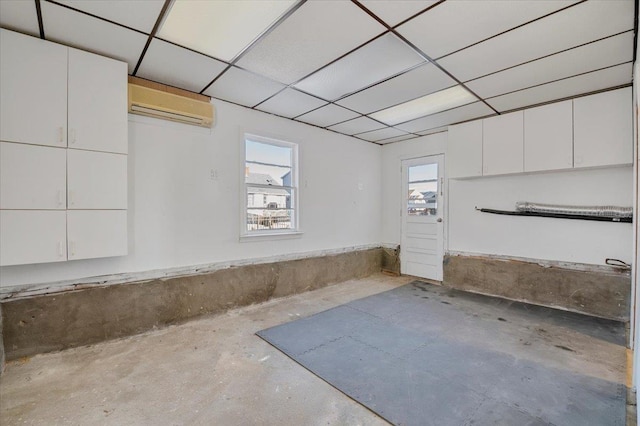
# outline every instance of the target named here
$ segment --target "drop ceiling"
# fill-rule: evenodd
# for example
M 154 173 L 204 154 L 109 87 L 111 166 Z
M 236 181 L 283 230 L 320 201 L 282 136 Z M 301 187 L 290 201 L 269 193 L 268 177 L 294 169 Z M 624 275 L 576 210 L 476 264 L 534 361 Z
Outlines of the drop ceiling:
M 0 0 L 0 26 L 128 62 L 130 74 L 378 144 L 397 142 L 440 131 L 451 124 L 631 84 L 635 47 L 635 0 L 598 0 L 576 1 L 554 0 L 448 0 L 444 1 L 396 0 L 274 0 L 211 0 Z

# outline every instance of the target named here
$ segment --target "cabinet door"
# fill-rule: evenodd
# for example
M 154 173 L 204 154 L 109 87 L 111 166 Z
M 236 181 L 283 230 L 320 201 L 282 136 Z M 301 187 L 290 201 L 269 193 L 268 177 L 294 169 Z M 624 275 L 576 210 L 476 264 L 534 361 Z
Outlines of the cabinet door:
M 123 210 L 71 210 L 67 212 L 68 253 L 69 260 L 118 256 L 127 255 L 127 211 Z
M 67 99 L 67 52 L 69 48 L 0 28 L 0 140 L 33 144 L 66 147 Z
M 66 209 L 66 150 L 62 148 L 56 148 L 13 143 L 0 142 L 0 209 L 30 209 L 43 210 Z
M 69 139 L 69 147 L 74 148 L 119 153 L 127 153 L 128 148 L 127 117 L 127 64 L 111 59 L 70 48 L 69 53 L 69 88 L 68 95 Z
M 68 209 L 127 209 L 127 155 L 69 149 L 67 153 L 68 199 Z
M 0 210 L 0 266 L 66 261 L 66 211 L 11 210 Z
M 482 176 L 482 160 L 483 138 L 482 120 L 479 120 L 448 127 L 448 140 L 446 160 L 446 171 L 448 178 Z
M 631 88 L 625 88 L 590 96 L 574 99 L 574 167 L 586 167 L 631 164 L 633 160 L 632 114 L 632 93 Z
M 523 161 L 524 146 L 523 133 L 523 111 L 516 112 L 483 120 L 483 175 L 494 175 L 523 172 L 524 168 Z
M 526 172 L 565 169 L 573 167 L 573 109 L 572 101 L 565 101 L 544 106 L 525 110 L 524 115 L 524 168 Z

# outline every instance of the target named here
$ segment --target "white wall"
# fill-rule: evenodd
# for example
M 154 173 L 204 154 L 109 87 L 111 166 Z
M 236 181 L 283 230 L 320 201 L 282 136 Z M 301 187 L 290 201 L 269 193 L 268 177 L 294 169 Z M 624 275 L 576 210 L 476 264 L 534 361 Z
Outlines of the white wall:
M 376 244 L 380 243 L 381 207 L 381 151 L 380 146 L 223 102 L 213 102 L 216 109 L 216 126 L 210 130 L 138 116 L 129 116 L 129 255 L 124 257 L 7 267 L 0 268 L 0 285 L 6 291 L 7 287 L 97 276 L 171 268 Z M 242 130 L 299 143 L 300 219 L 303 235 L 292 239 L 239 241 L 241 199 L 244 193 L 241 184 L 245 169 L 239 154 Z M 211 179 L 211 170 L 217 171 L 217 180 Z
M 382 146 L 382 243 L 391 245 L 400 244 L 401 238 L 401 210 L 402 206 L 401 179 L 401 160 L 445 153 L 447 138 L 447 131 L 431 135 Z
M 519 217 L 496 215 L 476 211 L 474 207 L 507 210 L 514 210 L 516 201 L 527 201 L 571 205 L 632 205 L 633 183 L 632 166 L 627 167 L 543 173 L 539 174 L 486 177 L 463 180 L 449 180 L 449 203 L 449 251 L 501 255 L 539 259 L 603 265 L 606 258 L 616 258 L 631 263 L 632 257 L 632 224 L 549 218 Z

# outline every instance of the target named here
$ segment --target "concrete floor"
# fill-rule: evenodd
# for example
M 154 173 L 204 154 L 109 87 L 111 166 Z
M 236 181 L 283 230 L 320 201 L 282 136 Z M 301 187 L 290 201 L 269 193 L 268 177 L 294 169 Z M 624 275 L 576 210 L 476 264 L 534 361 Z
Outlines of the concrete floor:
M 41 355 L 8 364 L 0 382 L 0 425 L 32 424 L 109 425 L 195 425 L 200 424 L 259 425 L 386 425 L 385 421 L 312 374 L 255 335 L 256 331 L 319 312 L 344 303 L 402 285 L 412 280 L 408 277 L 393 277 L 375 275 L 366 279 L 350 281 L 288 298 L 278 299 L 136 336 L 56 353 Z M 625 383 L 625 348 L 574 332 L 572 344 L 580 349 L 576 362 L 595 376 Z M 544 340 L 551 344 L 566 344 L 568 334 L 559 326 L 545 332 Z M 567 356 L 573 353 L 560 351 Z

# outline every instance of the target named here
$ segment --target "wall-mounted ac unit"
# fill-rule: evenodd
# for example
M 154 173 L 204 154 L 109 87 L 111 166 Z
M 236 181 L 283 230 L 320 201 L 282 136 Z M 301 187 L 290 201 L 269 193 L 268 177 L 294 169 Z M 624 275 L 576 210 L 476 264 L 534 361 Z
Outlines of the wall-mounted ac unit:
M 205 127 L 212 127 L 213 123 L 214 115 L 213 105 L 211 103 L 151 88 L 129 83 L 128 88 L 128 111 L 132 113 L 189 124 Z

